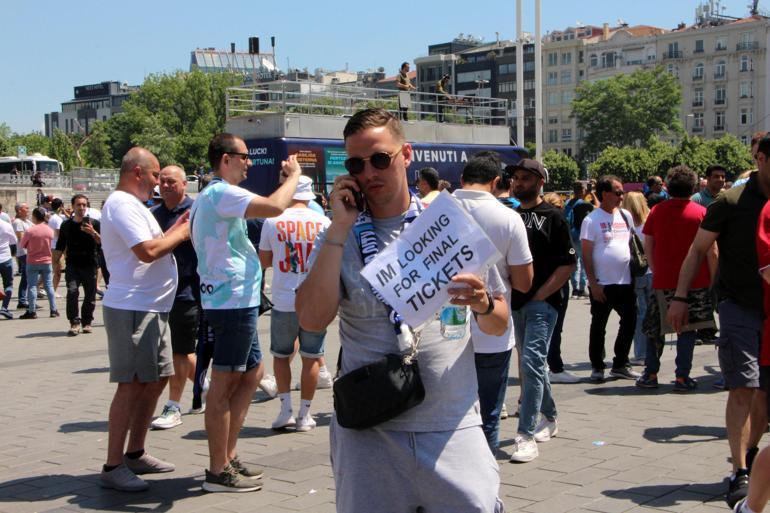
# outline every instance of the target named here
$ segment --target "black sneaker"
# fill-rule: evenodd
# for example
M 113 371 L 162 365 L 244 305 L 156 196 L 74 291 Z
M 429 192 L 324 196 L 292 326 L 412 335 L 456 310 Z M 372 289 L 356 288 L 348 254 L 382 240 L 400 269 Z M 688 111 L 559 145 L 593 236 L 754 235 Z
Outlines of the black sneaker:
M 636 380 L 636 386 L 642 388 L 658 388 L 659 387 L 657 376 L 653 377 L 649 373 L 645 373 Z
M 621 379 L 636 380 L 641 376 L 638 372 L 633 371 L 629 364 L 621 368 L 615 368 L 611 369 L 609 375 L 616 378 Z
M 54 311 L 50 312 L 50 317 L 52 318 L 56 318 L 60 317 L 60 313 L 57 311 Z
M 229 465 L 218 475 L 212 474 L 207 468 L 205 472 L 205 480 L 202 486 L 203 491 L 215 493 L 215 492 L 236 493 L 252 492 L 261 490 L 262 485 L 252 480 L 244 478 Z
M 759 451 L 759 447 L 754 447 L 747 450 L 746 457 L 746 466 L 750 476 L 753 464 L 753 463 Z
M 24 315 L 19 316 L 19 319 L 37 319 L 37 313 L 28 311 L 23 314 Z
M 673 391 L 679 393 L 686 393 L 692 391 L 696 389 L 698 385 L 696 381 L 688 376 L 683 378 L 677 378 L 674 383 Z
M 746 497 L 748 492 L 749 480 L 748 471 L 745 469 L 739 469 L 734 476 L 729 479 L 728 490 L 726 496 L 726 501 L 729 507 L 732 508 L 742 499 Z
M 230 461 L 230 466 L 241 476 L 245 478 L 254 480 L 261 479 L 264 472 L 262 468 L 256 467 L 250 467 L 245 465 L 241 462 L 237 456 Z
M 16 309 L 19 310 L 27 310 L 29 309 L 29 305 L 26 303 L 18 303 Z

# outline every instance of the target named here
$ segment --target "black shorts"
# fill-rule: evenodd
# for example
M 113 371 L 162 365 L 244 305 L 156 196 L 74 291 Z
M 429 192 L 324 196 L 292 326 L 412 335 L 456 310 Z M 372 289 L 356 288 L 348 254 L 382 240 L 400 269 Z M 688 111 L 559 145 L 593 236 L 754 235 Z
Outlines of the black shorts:
M 171 333 L 172 350 L 174 354 L 190 354 L 195 353 L 195 347 L 197 338 L 200 309 L 199 305 L 193 301 L 175 301 L 169 315 L 169 326 Z

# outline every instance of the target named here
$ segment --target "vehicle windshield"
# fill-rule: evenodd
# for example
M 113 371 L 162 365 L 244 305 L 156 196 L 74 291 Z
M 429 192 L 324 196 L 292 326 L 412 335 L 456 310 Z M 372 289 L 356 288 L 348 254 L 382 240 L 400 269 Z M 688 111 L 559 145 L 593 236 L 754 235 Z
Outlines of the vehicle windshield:
M 59 173 L 59 162 L 52 160 L 37 160 L 37 170 L 46 173 Z

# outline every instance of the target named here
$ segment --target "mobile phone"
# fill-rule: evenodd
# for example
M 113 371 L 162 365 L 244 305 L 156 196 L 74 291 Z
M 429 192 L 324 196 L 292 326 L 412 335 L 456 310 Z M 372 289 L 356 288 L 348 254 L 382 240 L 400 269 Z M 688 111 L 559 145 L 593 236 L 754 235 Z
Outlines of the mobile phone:
M 92 225 L 90 217 L 87 214 L 83 219 L 83 223 L 85 224 Z
M 355 205 L 358 211 L 363 211 L 364 209 L 364 201 L 363 196 L 360 191 L 358 191 L 351 189 L 351 193 L 352 193 L 354 199 Z

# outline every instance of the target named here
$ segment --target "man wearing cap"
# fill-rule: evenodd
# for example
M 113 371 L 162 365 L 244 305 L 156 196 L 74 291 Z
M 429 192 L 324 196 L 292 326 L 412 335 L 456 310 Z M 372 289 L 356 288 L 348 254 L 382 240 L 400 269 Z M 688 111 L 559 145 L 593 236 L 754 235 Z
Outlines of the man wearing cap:
M 295 310 L 295 291 L 309 270 L 308 261 L 317 234 L 328 227 L 330 220 L 307 206 L 315 198 L 312 180 L 306 176 L 301 176 L 291 204 L 280 216 L 266 220 L 262 230 L 259 246 L 259 257 L 263 269 L 273 266 L 272 285 L 271 342 L 270 351 L 274 358 L 274 370 L 281 407 L 280 413 L 272 425 L 273 430 L 293 427 L 298 431 L 309 431 L 317 425 L 308 411 L 316 389 L 319 373 L 319 359 L 324 355 L 324 343 L 326 331 L 312 332 L 300 328 Z M 294 417 L 290 395 L 291 375 L 290 362 L 297 336 L 299 340 L 299 351 L 302 361 L 302 370 L 300 383 L 301 399 L 298 415 Z
M 558 432 L 556 406 L 552 395 L 547 368 L 547 356 L 559 309 L 568 298 L 561 292 L 575 267 L 576 255 L 572 245 L 568 225 L 561 211 L 541 198 L 540 192 L 546 180 L 546 171 L 540 163 L 532 159 L 524 159 L 508 169 L 512 175 L 514 196 L 522 203 L 517 209 L 522 217 L 526 228 L 529 248 L 532 255 L 534 275 L 531 287 L 525 293 L 514 289 L 511 298 L 514 328 L 520 360 L 522 391 L 518 431 L 512 452 L 511 461 L 522 463 L 531 461 L 538 457 L 537 442 L 546 442 Z M 542 418 L 538 424 L 538 417 L 541 412 Z

